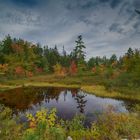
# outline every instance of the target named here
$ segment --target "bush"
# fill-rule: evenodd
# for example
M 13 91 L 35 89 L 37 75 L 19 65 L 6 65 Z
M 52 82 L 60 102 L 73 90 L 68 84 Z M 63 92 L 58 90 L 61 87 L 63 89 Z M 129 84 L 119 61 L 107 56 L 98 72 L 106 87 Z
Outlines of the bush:
M 136 113 L 127 114 L 121 113 L 114 113 L 112 107 L 108 107 L 108 111 L 99 116 L 97 121 L 93 122 L 91 127 L 89 128 L 85 128 L 84 125 L 84 117 L 82 116 L 76 116 L 70 121 L 57 120 L 56 111 L 55 109 L 50 110 L 41 110 L 37 112 L 33 117 L 33 115 L 29 113 L 27 114 L 28 122 L 29 123 L 19 124 L 17 123 L 17 119 L 15 120 L 12 116 L 12 111 L 8 108 L 1 106 L 0 109 L 0 138 L 3 140 L 57 140 L 66 140 L 68 136 L 72 137 L 73 140 L 83 140 L 81 139 L 90 140 L 92 139 L 97 140 L 121 140 L 122 138 L 131 139 L 138 139 L 140 136 L 140 131 L 139 107 L 135 108 Z
M 23 131 L 22 127 L 23 128 L 22 124 L 17 124 L 16 122 L 17 120 L 12 118 L 12 112 L 9 108 L 2 106 L 0 106 L 0 139 L 3 140 L 20 140 L 21 136 L 21 134 L 20 136 L 22 129 Z

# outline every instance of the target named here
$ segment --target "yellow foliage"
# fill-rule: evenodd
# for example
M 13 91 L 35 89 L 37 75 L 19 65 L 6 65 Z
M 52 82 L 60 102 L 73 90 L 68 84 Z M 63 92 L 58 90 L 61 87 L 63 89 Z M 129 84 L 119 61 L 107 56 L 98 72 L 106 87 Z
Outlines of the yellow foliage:
M 8 71 L 8 64 L 0 64 L 0 72 L 3 72 L 4 73 Z
M 34 117 L 31 113 L 27 113 L 27 115 L 26 116 L 29 122 L 29 127 L 32 128 L 36 127 L 38 123 L 45 123 L 47 126 L 52 127 L 55 125 L 56 117 L 56 110 L 54 107 L 51 111 L 50 109 L 50 113 L 49 111 L 45 109 L 46 110 L 37 111 Z

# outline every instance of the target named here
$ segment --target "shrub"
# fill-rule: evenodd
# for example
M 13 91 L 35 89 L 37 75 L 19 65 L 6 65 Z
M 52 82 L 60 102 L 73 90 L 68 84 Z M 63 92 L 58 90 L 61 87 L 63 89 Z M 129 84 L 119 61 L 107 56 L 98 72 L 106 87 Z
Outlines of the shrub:
M 21 77 L 25 76 L 25 71 L 21 66 L 17 66 L 15 69 L 15 75 Z
M 56 109 L 49 110 L 45 109 L 36 112 L 36 113 L 33 117 L 33 115 L 29 113 L 27 114 L 28 122 L 26 125 L 20 124 L 17 123 L 17 117 L 16 120 L 12 117 L 12 111 L 8 108 L 6 108 L 2 106 L 0 106 L 0 138 L 3 140 L 57 140 L 66 140 L 68 136 L 72 137 L 73 140 L 83 140 L 81 139 L 89 140 L 93 140 L 91 139 L 98 140 L 120 140 L 124 138 L 129 139 L 138 139 L 140 136 L 140 128 L 139 109 L 138 105 L 135 109 L 137 113 L 128 113 L 130 114 L 122 113 L 116 113 L 114 112 L 112 107 L 109 107 L 107 111 L 100 115 L 100 117 L 98 113 L 98 120 L 92 123 L 91 127 L 89 128 L 84 127 L 84 117 L 80 115 L 80 116 L 77 115 L 70 121 L 59 120 L 56 115 Z
M 17 120 L 12 118 L 12 112 L 9 108 L 2 106 L 0 106 L 0 139 L 3 140 L 20 140 L 21 136 L 21 131 L 22 133 L 23 128 L 22 124 L 17 124 L 16 122 Z
M 78 71 L 77 65 L 76 65 L 75 61 L 72 61 L 70 67 L 69 71 L 70 75 L 75 75 Z
M 27 116 L 29 123 L 29 128 L 24 132 L 23 139 L 26 140 L 50 140 L 48 139 L 53 140 L 58 139 L 62 140 L 66 139 L 64 130 L 62 128 L 59 124 L 56 123 L 56 109 L 53 109 L 49 111 L 47 110 L 45 110 L 37 111 L 34 117 L 32 114 L 27 114 Z

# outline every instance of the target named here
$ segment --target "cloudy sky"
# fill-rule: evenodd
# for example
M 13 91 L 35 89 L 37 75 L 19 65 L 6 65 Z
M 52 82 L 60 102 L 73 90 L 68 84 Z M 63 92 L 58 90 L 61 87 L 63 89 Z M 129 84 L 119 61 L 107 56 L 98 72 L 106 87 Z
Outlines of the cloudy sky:
M 140 9 L 140 0 L 0 0 L 0 39 L 2 40 L 5 35 L 9 34 L 13 37 L 26 39 L 35 43 L 39 42 L 43 45 L 47 44 L 52 48 L 56 43 L 61 52 L 63 44 L 68 52 L 74 48 L 75 44 L 75 40 L 78 35 L 81 34 L 85 43 L 86 47 L 87 58 L 94 56 L 102 56 L 107 55 L 108 57 L 115 52 L 118 56 L 124 53 L 129 47 L 136 48 L 140 48 L 140 16 L 135 11 L 135 9 Z

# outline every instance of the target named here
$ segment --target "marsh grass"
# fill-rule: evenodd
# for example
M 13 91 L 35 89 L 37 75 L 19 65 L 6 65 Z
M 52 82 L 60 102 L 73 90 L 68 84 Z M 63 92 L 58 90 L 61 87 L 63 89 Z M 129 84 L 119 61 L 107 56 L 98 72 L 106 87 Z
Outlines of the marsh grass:
M 113 98 L 122 99 L 135 100 L 140 101 L 140 95 L 138 94 L 135 95 L 135 96 L 131 94 L 127 94 L 116 91 L 108 90 L 103 86 L 95 85 L 97 86 L 93 85 L 94 86 L 89 85 L 91 86 L 82 86 L 81 89 L 86 92 L 96 95 L 96 96 L 105 97 Z
M 27 78 L 22 79 L 18 79 L 3 81 L 0 85 L 0 90 L 12 89 L 13 88 L 20 87 L 24 86 L 24 87 L 28 86 L 47 87 L 56 87 L 75 88 L 80 88 L 85 91 L 95 95 L 98 96 L 114 98 L 123 99 L 135 100 L 139 100 L 140 102 L 140 88 L 130 85 L 131 84 L 126 85 L 127 81 L 125 81 L 125 85 L 120 83 L 119 84 L 120 79 L 108 79 L 101 75 L 94 75 L 94 74 L 90 72 L 86 72 L 83 74 L 78 74 L 74 76 L 57 76 L 53 74 L 47 75 L 43 75 Z

